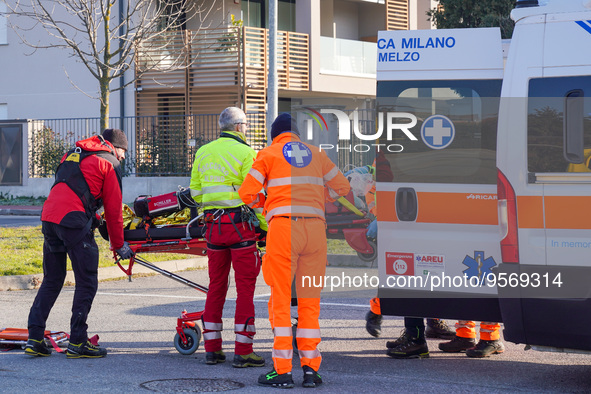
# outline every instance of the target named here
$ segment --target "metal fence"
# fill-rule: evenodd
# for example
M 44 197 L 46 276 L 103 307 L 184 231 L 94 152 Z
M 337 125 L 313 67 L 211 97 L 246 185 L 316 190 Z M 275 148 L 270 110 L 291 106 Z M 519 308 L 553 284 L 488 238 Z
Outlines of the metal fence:
M 219 114 L 206 114 L 204 115 L 181 115 L 110 118 L 109 127 L 122 129 L 128 137 L 129 148 L 124 165 L 124 175 L 149 176 L 189 176 L 195 153 L 199 147 L 217 138 L 219 131 L 218 123 Z M 53 176 L 63 154 L 74 145 L 76 141 L 99 134 L 100 118 L 69 118 L 67 119 L 41 119 L 30 122 L 29 145 L 29 177 L 35 178 Z M 258 115 L 247 114 L 248 121 L 253 123 Z M 260 136 L 250 135 L 246 139 L 260 140 Z
M 189 176 L 195 155 L 199 147 L 215 139 L 219 134 L 218 120 L 219 114 L 206 114 L 204 115 L 180 115 L 110 118 L 109 127 L 123 129 L 129 140 L 129 148 L 124 165 L 124 174 L 140 176 Z M 76 141 L 99 134 L 100 118 L 69 118 L 67 119 L 41 119 L 30 122 L 29 144 L 29 177 L 36 178 L 53 176 L 63 154 L 74 145 Z M 376 154 L 372 151 L 368 152 L 353 149 L 363 142 L 353 136 L 351 141 L 340 141 L 338 165 L 341 169 L 370 164 Z M 375 134 L 375 124 L 373 111 L 359 111 L 359 129 L 364 134 Z M 263 148 L 265 137 L 260 130 L 247 135 L 247 141 L 256 149 Z M 258 114 L 247 114 L 247 118 L 250 123 L 256 123 Z M 351 149 L 347 149 L 346 145 L 351 145 Z

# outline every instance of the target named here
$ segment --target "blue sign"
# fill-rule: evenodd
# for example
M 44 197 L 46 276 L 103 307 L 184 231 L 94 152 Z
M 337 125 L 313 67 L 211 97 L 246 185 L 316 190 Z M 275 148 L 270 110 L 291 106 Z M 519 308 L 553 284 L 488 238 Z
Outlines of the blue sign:
M 311 163 L 312 157 L 312 153 L 310 149 L 304 144 L 297 141 L 293 141 L 285 144 L 283 148 L 283 155 L 287 162 L 291 165 L 295 167 L 302 168 L 307 166 Z
M 426 119 L 421 126 L 421 136 L 424 143 L 432 149 L 443 149 L 449 146 L 455 138 L 455 128 L 450 119 L 442 115 L 433 115 Z
M 485 255 L 483 251 L 474 251 L 474 257 L 466 256 L 462 263 L 469 268 L 463 271 L 463 272 L 468 278 L 477 277 L 481 286 L 487 279 L 488 275 L 492 274 L 492 268 L 497 265 L 493 257 L 489 257 L 485 258 Z

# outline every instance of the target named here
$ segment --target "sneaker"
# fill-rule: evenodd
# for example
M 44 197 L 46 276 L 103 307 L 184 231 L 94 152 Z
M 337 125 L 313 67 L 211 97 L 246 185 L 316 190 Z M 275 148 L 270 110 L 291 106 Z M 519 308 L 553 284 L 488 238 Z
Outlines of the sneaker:
M 427 319 L 427 325 L 425 335 L 428 338 L 449 339 L 453 339 L 456 335 L 455 329 L 451 329 L 444 320 L 436 319 Z
M 319 373 L 309 366 L 303 366 L 304 376 L 302 386 L 306 388 L 314 388 L 322 384 L 323 382 L 321 376 L 318 374 Z
M 262 386 L 281 388 L 294 388 L 294 383 L 291 371 L 283 374 L 278 374 L 273 368 L 269 373 L 265 374 L 259 376 L 258 380 L 258 384 Z
M 394 348 L 403 343 L 407 340 L 407 333 L 405 329 L 404 328 L 401 332 L 400 337 L 393 341 L 387 341 L 386 343 L 386 347 L 389 349 Z
M 387 349 L 387 355 L 393 358 L 399 359 L 422 358 L 429 358 L 429 352 L 427 344 L 425 339 L 415 338 L 405 334 L 403 337 L 399 338 L 400 343 L 395 347 Z
M 449 342 L 444 342 L 439 344 L 439 349 L 445 352 L 456 353 L 464 351 L 473 347 L 477 344 L 474 338 L 467 338 L 456 336 Z
M 237 368 L 254 367 L 261 367 L 265 366 L 265 360 L 260 356 L 253 352 L 246 355 L 234 355 L 232 366 Z
M 480 340 L 476 346 L 466 350 L 466 354 L 468 357 L 479 358 L 488 357 L 492 354 L 499 354 L 504 352 L 505 348 L 503 343 L 499 340 Z
M 219 350 L 220 351 L 212 352 L 206 352 L 206 364 L 210 365 L 214 365 L 218 363 L 223 363 L 226 361 L 226 357 L 223 351 Z
M 38 356 L 42 357 L 46 357 L 51 355 L 52 351 L 46 344 L 44 340 L 28 339 L 25 348 L 25 354 L 34 357 Z
M 381 330 L 382 316 L 374 313 L 370 311 L 368 311 L 365 317 L 366 321 L 366 329 L 369 334 L 374 337 L 379 337 L 381 334 Z
M 107 350 L 98 346 L 93 345 L 89 340 L 84 343 L 76 344 L 69 343 L 66 353 L 66 358 L 98 358 L 105 357 L 107 353 Z

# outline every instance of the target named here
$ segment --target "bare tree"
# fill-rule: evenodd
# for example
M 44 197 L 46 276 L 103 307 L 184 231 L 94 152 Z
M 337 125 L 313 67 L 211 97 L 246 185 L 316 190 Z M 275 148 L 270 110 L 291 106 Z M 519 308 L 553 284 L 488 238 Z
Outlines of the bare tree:
M 174 41 L 190 19 L 197 18 L 204 22 L 214 9 L 217 0 L 38 0 L 0 0 L 8 5 L 9 24 L 25 44 L 34 49 L 62 47 L 69 50 L 72 56 L 81 62 L 98 82 L 100 106 L 101 130 L 107 128 L 109 123 L 109 103 L 110 93 L 120 90 L 133 83 L 145 73 L 154 70 L 164 71 L 187 66 L 184 51 L 166 51 L 167 47 Z M 132 68 L 136 60 L 136 48 L 150 48 L 150 53 L 157 54 L 142 62 L 141 67 L 136 67 L 134 76 L 121 85 L 111 86 L 112 82 L 121 77 Z M 47 33 L 52 42 L 32 42 L 27 39 L 27 31 L 40 25 Z M 35 26 L 25 28 L 18 21 L 19 16 L 33 20 Z

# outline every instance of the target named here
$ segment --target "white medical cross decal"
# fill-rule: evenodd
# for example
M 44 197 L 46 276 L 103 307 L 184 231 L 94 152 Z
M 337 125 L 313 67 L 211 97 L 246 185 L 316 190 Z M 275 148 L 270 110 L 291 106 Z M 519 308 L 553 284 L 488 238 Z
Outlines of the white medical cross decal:
M 451 127 L 443 127 L 443 119 L 433 119 L 433 127 L 425 127 L 424 131 L 425 137 L 433 137 L 433 145 L 443 145 L 443 137 L 451 137 L 452 133 Z
M 290 158 L 295 157 L 296 161 L 296 163 L 300 165 L 304 163 L 304 162 L 303 158 L 309 156 L 309 154 L 307 150 L 301 150 L 298 144 L 291 144 L 291 151 L 286 152 Z

